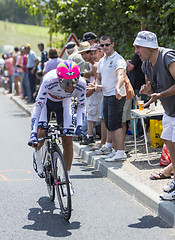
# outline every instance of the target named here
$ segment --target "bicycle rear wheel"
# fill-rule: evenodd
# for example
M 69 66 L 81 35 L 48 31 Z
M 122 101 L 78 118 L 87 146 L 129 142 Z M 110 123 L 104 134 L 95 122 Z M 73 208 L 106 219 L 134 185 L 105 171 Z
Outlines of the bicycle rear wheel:
M 51 163 L 50 154 L 49 154 L 46 142 L 45 142 L 41 149 L 42 151 L 42 161 L 45 174 L 45 180 L 47 187 L 48 193 L 51 200 L 54 201 L 55 197 L 55 193 L 54 180 L 52 168 Z
M 66 167 L 64 159 L 61 151 L 59 147 L 57 145 L 55 148 L 55 151 L 53 152 L 52 157 L 54 164 L 54 180 L 56 193 L 60 206 L 61 211 L 65 219 L 69 220 L 71 216 L 71 197 L 70 192 L 69 181 Z

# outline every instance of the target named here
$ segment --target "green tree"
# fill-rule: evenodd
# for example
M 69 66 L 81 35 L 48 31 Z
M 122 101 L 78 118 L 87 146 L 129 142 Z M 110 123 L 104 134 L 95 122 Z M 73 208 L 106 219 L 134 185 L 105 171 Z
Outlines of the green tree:
M 75 33 L 79 40 L 81 40 L 84 33 L 88 31 L 93 31 L 100 37 L 104 34 L 109 34 L 114 37 L 116 48 L 116 50 L 126 58 L 132 57 L 134 50 L 132 43 L 138 31 L 142 28 L 155 32 L 158 36 L 160 45 L 165 46 L 173 47 L 175 23 L 175 5 L 174 0 L 132 0 L 128 1 L 124 0 L 102 0 L 100 1 L 92 0 L 21 0 L 16 0 L 21 6 L 25 6 L 30 14 L 36 15 L 42 13 L 44 17 L 44 24 L 50 27 L 50 34 L 60 32 L 65 34 L 66 37 L 71 31 Z
M 3 20 L 11 22 L 29 24 L 36 24 L 41 25 L 42 23 L 42 17 L 41 15 L 37 16 L 32 16 L 26 13 L 26 11 L 27 9 L 23 7 L 20 7 L 15 0 L 0 0 L 0 20 Z

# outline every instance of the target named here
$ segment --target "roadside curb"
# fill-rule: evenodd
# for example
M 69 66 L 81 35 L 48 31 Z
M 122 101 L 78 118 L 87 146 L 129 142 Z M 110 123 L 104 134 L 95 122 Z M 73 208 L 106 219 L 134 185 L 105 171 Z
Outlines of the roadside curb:
M 74 147 L 74 151 L 75 151 L 77 155 L 81 157 L 85 163 L 93 167 L 100 172 L 106 177 L 110 180 L 116 184 L 130 195 L 135 198 L 141 203 L 146 206 L 154 212 L 164 221 L 172 227 L 175 228 L 175 205 L 173 201 L 160 201 L 158 193 L 154 191 L 149 187 L 140 182 L 126 172 L 122 171 L 122 169 L 115 166 L 114 164 L 105 162 L 105 160 L 96 155 L 95 156 L 93 152 L 89 151 L 87 147 L 81 145 L 77 142 L 73 142 Z M 28 105 L 22 101 L 19 97 L 13 96 L 8 96 L 28 115 L 26 116 L 30 116 L 33 108 L 33 104 Z
M 141 203 L 146 206 L 154 212 L 159 215 L 160 218 L 166 222 L 172 227 L 175 227 L 175 204 L 169 201 L 161 201 L 160 202 L 158 193 L 157 193 L 147 186 L 139 182 L 134 178 L 125 172 L 118 168 L 113 166 L 111 168 L 111 164 L 107 163 L 102 159 L 98 156 L 94 156 L 92 152 L 88 151 L 87 147 L 83 147 L 77 143 L 74 142 L 74 150 L 83 160 L 83 161 L 89 165 L 93 166 L 94 168 L 100 172 L 110 180 L 116 184 L 130 195 L 135 198 Z
M 161 219 L 167 223 L 172 227 L 175 228 L 175 206 L 173 202 L 167 201 L 160 201 L 160 199 L 158 193 L 154 191 L 149 187 L 139 182 L 134 178 L 130 175 L 114 165 L 112 167 L 112 163 L 108 163 L 104 160 L 98 156 L 95 156 L 92 151 L 88 151 L 88 147 L 81 146 L 78 142 L 74 142 L 74 151 L 82 158 L 85 163 L 93 167 L 100 172 L 106 177 L 113 182 L 119 187 L 125 191 L 130 195 L 135 198 L 142 204 L 146 206 L 158 215 Z
M 11 96 L 11 99 L 25 112 L 27 116 L 31 116 L 31 111 L 28 109 L 27 108 L 24 104 L 21 104 L 21 103 L 18 99 L 17 97 Z

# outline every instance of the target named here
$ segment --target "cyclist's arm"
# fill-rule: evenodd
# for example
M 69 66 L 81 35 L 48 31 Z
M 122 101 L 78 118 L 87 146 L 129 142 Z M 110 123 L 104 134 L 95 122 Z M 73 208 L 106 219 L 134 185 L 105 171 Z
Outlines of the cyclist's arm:
M 85 113 L 86 113 L 85 109 L 86 97 L 86 82 L 83 78 L 83 81 L 81 81 L 80 86 L 82 86 L 78 89 L 81 89 L 77 91 L 77 97 L 76 95 L 77 99 L 77 126 L 80 126 L 78 125 L 82 126 L 84 118 L 85 118 Z
M 34 108 L 32 112 L 31 121 L 31 132 L 37 132 L 38 124 L 41 112 L 42 109 L 46 101 L 48 93 L 48 89 L 45 88 L 46 82 L 43 82 L 40 87 L 36 100 L 36 102 Z

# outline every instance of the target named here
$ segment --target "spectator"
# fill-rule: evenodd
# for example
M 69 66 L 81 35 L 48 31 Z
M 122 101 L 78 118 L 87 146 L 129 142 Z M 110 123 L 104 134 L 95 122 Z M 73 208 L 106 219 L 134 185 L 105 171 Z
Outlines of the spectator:
M 35 52 L 31 49 L 30 44 L 27 44 L 25 48 L 27 56 L 27 62 L 28 76 L 30 87 L 31 95 L 31 99 L 27 102 L 30 103 L 34 103 L 33 93 L 36 91 L 35 87 L 36 87 L 35 85 L 36 77 L 35 75 L 39 61 L 37 57 Z
M 1 67 L 1 72 L 2 86 L 5 87 L 3 88 L 7 90 L 7 85 L 5 81 L 4 73 L 5 69 L 5 61 L 7 57 L 6 58 L 6 54 L 2 54 L 2 58 L 4 61 Z
M 131 111 L 132 99 L 134 95 L 134 91 L 132 88 L 132 94 L 130 88 L 130 94 L 127 96 L 126 101 L 123 107 L 122 120 L 122 124 L 124 139 L 123 141 L 125 142 L 126 132 L 127 127 L 126 126 L 126 122 L 131 119 Z M 106 141 L 105 145 L 100 148 L 100 149 L 95 151 L 96 154 L 99 155 L 104 155 L 103 158 L 110 158 L 114 156 L 115 155 L 115 151 L 112 148 L 112 137 L 110 131 L 107 130 L 107 134 Z M 101 111 L 101 115 L 103 116 L 104 119 L 104 117 Z M 129 82 L 129 79 L 128 80 Z
M 20 52 L 21 50 L 21 54 L 23 57 L 22 62 L 23 76 L 22 80 L 23 94 L 23 98 L 27 100 L 31 99 L 31 94 L 30 89 L 28 76 L 27 63 L 27 57 L 25 47 L 23 47 L 25 46 L 21 47 Z
M 147 96 L 145 94 L 141 94 L 140 96 L 139 92 L 142 85 L 145 84 L 145 77 L 144 73 L 143 73 L 141 68 L 142 62 L 138 55 L 136 54 L 135 53 L 131 61 L 127 60 L 127 70 L 129 78 L 130 78 L 131 72 L 133 77 L 131 82 L 134 90 L 136 96 L 137 95 L 139 97 L 145 102 L 147 101 Z M 137 137 L 139 137 L 143 135 L 143 130 L 140 119 L 138 119 L 137 126 Z
M 90 45 L 88 41 L 83 41 L 85 42 L 81 42 L 79 48 L 79 52 L 84 60 L 85 62 L 85 67 L 84 71 L 83 76 L 84 77 L 88 80 L 86 81 L 90 81 L 91 84 L 94 80 L 94 76 L 91 70 L 92 70 L 92 64 L 94 63 L 94 59 L 93 61 L 89 48 L 90 50 Z
M 149 80 L 142 86 L 140 90 L 140 94 L 146 94 L 151 97 L 149 101 L 142 106 L 144 107 L 154 102 L 159 98 L 165 111 L 163 117 L 163 130 L 161 136 L 167 147 L 169 151 L 170 157 L 173 166 L 173 170 L 175 173 L 175 127 L 174 129 L 175 121 L 175 50 L 159 47 L 158 46 L 157 36 L 153 33 L 148 31 L 142 31 L 138 33 L 138 34 L 133 44 L 135 47 L 135 51 L 143 62 L 142 69 L 144 73 Z M 175 175 L 174 179 L 171 185 L 164 189 L 165 192 L 161 197 L 166 200 L 171 200 L 175 199 Z
M 92 67 L 94 63 L 94 61 L 90 52 L 90 46 L 89 42 L 85 41 L 85 42 L 80 43 L 79 52 L 84 60 L 89 63 L 89 70 L 91 71 L 87 71 L 87 69 L 84 70 L 84 74 L 83 75 L 86 79 L 88 78 L 91 84 L 92 83 L 93 83 L 95 78 L 93 73 L 92 71 Z M 91 124 L 87 121 L 87 114 L 85 119 L 84 124 L 82 127 L 83 128 L 86 128 L 87 126 L 87 131 L 88 131 L 86 136 L 82 144 L 89 145 L 87 144 L 95 143 L 95 139 L 94 138 L 93 133 L 89 128 Z M 87 99 L 86 104 L 86 115 L 87 113 L 88 115 L 89 105 L 89 99 Z M 84 130 L 86 129 L 82 129 Z M 89 123 L 86 123 L 87 122 Z
M 156 173 L 151 174 L 150 179 L 153 180 L 168 179 L 172 178 L 171 177 L 171 174 L 175 174 L 173 172 L 173 166 L 171 162 L 170 164 L 163 169 L 163 171 Z
M 19 90 L 17 94 L 16 87 L 18 80 L 17 66 L 16 65 L 17 59 L 19 52 L 19 48 L 18 47 L 14 47 L 14 53 L 12 53 L 14 68 L 14 80 L 13 78 L 15 86 L 15 92 L 16 90 L 15 95 L 19 95 Z
M 38 70 L 37 72 L 36 70 L 36 90 L 33 95 L 33 98 L 36 99 L 40 86 L 43 80 L 43 75 L 44 75 L 42 70 Z
M 88 41 L 90 45 L 93 45 L 94 43 L 98 43 L 98 40 L 96 34 L 92 32 L 86 32 L 83 36 L 83 40 L 81 41 L 85 42 L 83 41 Z
M 45 74 L 50 71 L 54 69 L 56 69 L 56 68 L 61 61 L 63 59 L 59 58 L 58 59 L 58 54 L 56 49 L 54 48 L 50 48 L 49 53 L 49 60 L 47 61 L 43 70 L 44 75 Z
M 47 53 L 48 52 L 44 50 L 44 44 L 43 43 L 39 43 L 38 46 L 39 51 L 40 49 L 41 55 L 41 70 L 45 69 L 44 68 L 45 61 L 46 63 L 48 60 Z
M 5 64 L 5 68 L 3 69 L 8 71 L 9 83 L 9 92 L 7 93 L 12 93 L 12 89 L 13 79 L 14 71 L 13 58 L 11 53 L 9 51 L 6 55 Z
M 122 121 L 123 107 L 126 100 L 126 92 L 124 82 L 125 73 L 126 67 L 126 63 L 122 56 L 119 55 L 114 49 L 114 42 L 112 37 L 107 35 L 103 35 L 100 40 L 100 45 L 106 55 L 99 61 L 97 72 L 97 78 L 96 91 L 103 91 L 104 100 L 103 107 L 104 117 L 106 128 L 110 131 L 112 138 L 112 142 L 115 150 L 115 154 L 112 158 L 107 158 L 106 161 L 125 160 L 127 157 L 124 150 L 124 137 L 122 125 Z
M 23 73 L 22 63 L 23 57 L 21 54 L 21 52 L 19 49 L 16 55 L 15 71 L 14 76 L 15 89 L 16 93 L 15 94 L 16 96 L 20 95 L 20 97 L 23 97 L 22 79 Z
M 97 68 L 98 62 L 103 56 L 103 52 L 99 44 L 93 44 L 89 49 L 91 53 L 92 59 L 94 62 L 92 64 L 92 76 L 94 76 L 94 80 L 93 82 L 88 84 L 86 95 L 88 98 L 87 120 L 88 122 L 88 134 L 86 138 L 84 140 L 83 144 L 88 144 L 92 141 L 94 133 L 93 131 L 95 127 L 95 124 L 100 123 L 100 117 L 99 119 L 100 111 L 100 107 L 102 99 L 102 93 L 97 93 L 95 90 L 96 79 L 97 73 Z M 101 144 L 98 146 L 101 147 Z M 97 62 L 95 62 L 96 59 Z M 104 144 L 103 142 L 102 146 Z
M 72 60 L 78 64 L 80 69 L 80 73 L 81 75 L 84 71 L 85 66 L 85 62 L 81 55 L 78 51 L 78 47 L 75 42 L 68 42 L 65 47 L 66 49 L 66 54 L 68 57 L 68 59 Z
M 86 97 L 90 96 L 89 99 L 89 105 L 88 103 L 89 108 L 93 107 L 92 108 L 93 111 L 90 112 L 94 112 L 95 118 L 92 119 L 95 121 L 91 121 L 91 128 L 90 132 L 92 132 L 92 131 L 95 126 L 95 122 L 99 122 L 100 120 L 100 128 L 101 130 L 100 135 L 101 139 L 100 143 L 90 149 L 91 150 L 98 150 L 105 144 L 106 140 L 107 129 L 106 128 L 104 123 L 104 119 L 102 113 L 101 106 L 102 108 L 102 92 L 98 93 L 95 90 L 96 81 L 97 73 L 97 68 L 99 60 L 104 56 L 104 54 L 100 46 L 101 45 L 96 43 L 92 45 L 91 45 L 90 49 L 92 57 L 92 58 L 94 61 L 92 68 L 93 75 L 95 76 L 95 80 L 93 83 L 89 83 L 87 87 L 87 92 Z M 86 119 L 91 120 L 92 115 L 89 112 Z M 93 110 L 96 109 L 96 111 Z

